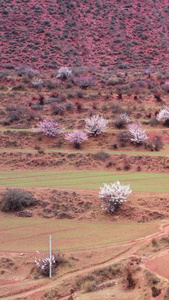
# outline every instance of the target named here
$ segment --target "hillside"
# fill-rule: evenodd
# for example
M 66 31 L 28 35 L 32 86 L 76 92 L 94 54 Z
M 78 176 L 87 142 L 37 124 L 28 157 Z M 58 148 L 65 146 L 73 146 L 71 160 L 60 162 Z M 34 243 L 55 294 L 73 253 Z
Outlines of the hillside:
M 76 300 L 154 300 L 169 300 L 169 204 L 169 70 L 168 66 L 169 4 L 168 0 L 80 0 L 44 0 L 40 2 L 33 0 L 1 0 L 0 13 L 0 207 L 0 298 L 8 300 Z M 52 234 L 52 279 L 47 278 L 49 274 L 49 238 Z
M 39 69 L 56 69 L 62 65 L 73 66 L 108 67 L 124 69 L 128 69 L 140 67 L 147 68 L 153 65 L 159 68 L 167 66 L 169 54 L 168 50 L 169 22 L 169 8 L 167 0 L 97 0 L 84 0 L 80 1 L 74 0 L 55 0 L 42 0 L 40 4 L 33 0 L 2 0 L 0 10 L 0 41 L 1 45 L 0 60 L 3 68 L 14 68 L 21 64 L 26 63 Z

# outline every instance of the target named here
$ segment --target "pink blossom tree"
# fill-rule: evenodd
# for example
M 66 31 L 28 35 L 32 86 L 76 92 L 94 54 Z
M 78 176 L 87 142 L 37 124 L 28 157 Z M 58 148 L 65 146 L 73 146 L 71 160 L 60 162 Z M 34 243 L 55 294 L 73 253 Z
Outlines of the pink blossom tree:
M 106 211 L 107 212 L 114 212 L 122 203 L 127 201 L 127 196 L 132 193 L 132 190 L 130 189 L 130 185 L 123 185 L 118 181 L 114 183 L 112 183 L 109 185 L 104 183 L 104 186 L 100 188 L 101 190 L 99 193 L 99 198 L 103 200 L 104 203 L 101 205 L 102 209 Z
M 38 133 L 42 133 L 47 136 L 51 137 L 55 137 L 63 132 L 62 131 L 62 130 L 59 124 L 53 120 L 44 120 L 42 121 L 37 124 L 37 128 L 35 128 L 34 127 L 33 132 Z
M 85 128 L 87 132 L 88 132 L 90 136 L 95 136 L 99 135 L 103 132 L 105 132 L 108 126 L 108 120 L 107 120 L 102 117 L 98 115 L 95 115 L 85 120 L 86 122 Z
M 72 143 L 74 143 L 74 147 L 77 149 L 79 149 L 81 145 L 81 143 L 89 139 L 88 138 L 88 137 L 86 133 L 82 131 L 78 130 L 74 130 L 76 131 L 71 132 L 67 134 L 66 133 L 65 139 L 68 141 Z
M 147 133 L 146 135 L 145 130 L 142 129 L 139 123 L 134 123 L 128 126 L 130 138 L 130 141 L 139 145 L 145 142 L 148 138 Z

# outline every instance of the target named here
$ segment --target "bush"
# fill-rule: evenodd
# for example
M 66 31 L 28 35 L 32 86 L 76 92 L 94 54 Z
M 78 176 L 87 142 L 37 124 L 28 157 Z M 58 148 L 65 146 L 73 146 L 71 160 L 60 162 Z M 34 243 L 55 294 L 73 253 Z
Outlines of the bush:
M 130 139 L 130 136 L 128 132 L 126 131 L 122 131 L 118 133 L 118 138 L 120 142 L 121 147 L 125 147 Z
M 26 65 L 22 65 L 17 68 L 16 69 L 16 74 L 17 72 L 18 76 L 22 76 L 24 75 L 31 79 L 35 76 L 40 74 L 39 73 L 38 71 L 33 69 L 33 68 L 28 65 L 24 64 Z
M 107 153 L 103 151 L 101 151 L 97 152 L 95 155 L 94 153 L 94 158 L 98 160 L 105 161 L 109 158 L 110 158 L 110 155 Z
M 72 73 L 72 69 L 68 67 L 61 67 L 58 72 L 57 78 L 62 79 L 67 79 Z
M 128 113 L 121 113 L 117 115 L 114 121 L 115 126 L 120 129 L 120 128 L 124 128 L 127 124 L 131 122 L 131 121 L 128 115 L 126 114 Z
M 88 138 L 88 137 L 86 133 L 82 131 L 78 130 L 74 130 L 76 131 L 71 132 L 66 135 L 65 139 L 72 143 L 74 143 L 74 147 L 78 149 L 80 148 L 81 143 L 89 139 Z
M 86 125 L 85 128 L 87 132 L 88 132 L 90 136 L 96 136 L 102 133 L 103 132 L 105 132 L 108 126 L 108 121 L 102 117 L 99 116 L 99 115 L 95 115 L 85 120 L 86 121 Z
M 160 135 L 156 135 L 156 136 L 149 138 L 148 142 L 145 144 L 145 148 L 148 148 L 153 151 L 159 151 L 163 148 L 163 144 L 162 137 Z
M 99 198 L 103 200 L 104 204 L 101 205 L 102 209 L 106 211 L 107 212 L 112 212 L 116 211 L 119 206 L 124 202 L 127 200 L 127 196 L 132 193 L 132 190 L 131 190 L 129 185 L 123 185 L 118 181 L 114 183 L 109 184 L 111 185 L 106 184 L 102 187 L 100 192 L 99 194 Z
M 37 269 L 40 274 L 45 276 L 49 276 L 50 266 L 50 258 L 48 255 L 46 256 L 41 257 L 37 258 L 36 256 L 35 260 L 35 264 Z M 65 262 L 65 259 L 63 255 L 59 253 L 57 254 L 52 254 L 52 272 L 57 267 L 64 262 Z
M 81 76 L 73 79 L 74 84 L 75 84 L 82 88 L 82 89 L 86 89 L 88 87 L 95 86 L 96 84 L 96 82 L 94 78 L 90 76 Z
M 25 207 L 27 207 L 35 204 L 35 199 L 31 193 L 27 191 L 20 189 L 14 189 L 10 188 L 6 190 L 2 197 L 1 210 L 5 212 L 12 211 L 16 211 L 21 210 Z
M 65 108 L 64 105 L 60 104 L 53 103 L 51 106 L 51 109 L 52 115 L 58 115 L 63 116 L 65 112 Z

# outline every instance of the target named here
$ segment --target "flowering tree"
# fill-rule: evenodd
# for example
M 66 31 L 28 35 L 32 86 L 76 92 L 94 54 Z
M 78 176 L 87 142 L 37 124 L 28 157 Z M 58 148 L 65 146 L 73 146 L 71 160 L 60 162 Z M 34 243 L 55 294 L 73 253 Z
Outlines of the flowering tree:
M 157 116 L 157 120 L 160 121 L 164 121 L 164 125 L 169 126 L 169 107 L 165 106 L 164 108 L 160 110 L 159 114 Z
M 50 257 L 48 256 L 44 256 L 46 257 L 35 258 L 35 264 L 37 269 L 41 274 L 45 276 L 49 276 L 50 262 Z M 52 267 L 54 268 L 58 265 L 57 264 L 56 260 L 55 255 L 52 255 L 51 259 L 52 263 Z
M 135 143 L 139 145 L 140 144 L 141 144 L 147 140 L 148 138 L 147 133 L 146 135 L 145 130 L 142 129 L 139 123 L 134 123 L 130 125 L 129 126 L 129 127 L 130 141 Z
M 92 117 L 85 120 L 86 122 L 85 128 L 87 132 L 88 132 L 90 136 L 96 136 L 100 134 L 106 130 L 108 126 L 108 121 L 102 117 L 98 116 L 100 115 L 94 115 L 96 116 L 92 116 Z
M 59 124 L 53 120 L 44 120 L 42 121 L 37 124 L 38 128 L 34 128 L 33 131 L 33 132 L 37 133 L 41 133 L 45 134 L 45 135 L 50 137 L 54 137 L 62 133 L 62 130 Z
M 72 73 L 72 69 L 69 67 L 61 67 L 58 72 L 57 78 L 63 79 L 67 79 Z
M 118 128 L 122 128 L 126 126 L 127 124 L 131 122 L 131 121 L 127 113 L 121 113 L 117 115 L 114 121 L 115 126 Z
M 44 275 L 45 276 L 49 276 L 50 264 L 50 257 L 49 255 L 43 256 L 42 257 L 39 251 L 36 252 L 39 254 L 39 258 L 35 257 L 35 263 L 36 267 L 40 274 Z M 54 269 L 64 262 L 65 260 L 63 254 L 58 253 L 56 254 L 52 254 L 51 259 L 52 265 L 52 269 Z
M 126 202 L 127 198 L 128 195 L 132 193 L 132 190 L 130 189 L 130 185 L 123 185 L 118 181 L 114 183 L 112 183 L 109 185 L 104 183 L 104 185 L 105 186 L 101 187 L 101 191 L 99 193 L 99 198 L 103 200 L 104 202 L 101 206 L 103 210 L 104 210 L 107 212 L 113 212 L 124 202 Z
M 86 141 L 88 138 L 87 134 L 85 132 L 77 130 L 74 131 L 69 133 L 68 133 L 65 138 L 66 140 L 72 143 L 74 143 L 75 148 L 79 149 L 82 142 Z

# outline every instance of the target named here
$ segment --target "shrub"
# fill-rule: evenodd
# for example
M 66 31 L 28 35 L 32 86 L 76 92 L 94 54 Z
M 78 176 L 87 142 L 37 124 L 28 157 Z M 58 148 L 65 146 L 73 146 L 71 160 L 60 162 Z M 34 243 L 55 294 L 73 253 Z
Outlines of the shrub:
M 49 276 L 50 266 L 50 258 L 48 255 L 46 256 L 41 257 L 37 258 L 36 256 L 35 260 L 35 264 L 37 269 L 40 274 L 45 276 Z M 64 262 L 65 262 L 65 259 L 63 255 L 59 253 L 57 254 L 52 254 L 51 261 L 52 259 L 52 270 L 56 269 L 56 267 L 57 267 Z
M 25 207 L 27 207 L 35 204 L 35 199 L 31 193 L 27 191 L 21 189 L 17 189 L 7 188 L 7 189 L 3 195 L 2 196 L 1 210 L 5 212 L 12 211 L 22 210 Z
M 135 143 L 139 145 L 140 144 L 144 143 L 148 138 L 147 134 L 145 132 L 141 127 L 139 123 L 134 123 L 130 125 L 129 126 L 129 131 L 130 137 L 130 141 Z
M 28 65 L 24 64 L 26 65 L 22 65 L 17 68 L 16 69 L 16 74 L 17 72 L 18 76 L 22 76 L 24 75 L 31 79 L 35 76 L 40 74 L 39 73 L 38 71 L 33 69 L 33 68 Z
M 51 109 L 52 115 L 59 115 L 63 116 L 65 112 L 65 108 L 64 105 L 60 104 L 53 103 L 52 105 L 51 103 Z
M 162 85 L 162 89 L 166 92 L 168 93 L 169 91 L 169 81 L 166 81 L 165 84 Z
M 73 79 L 74 84 L 78 85 L 79 86 L 83 89 L 86 89 L 88 87 L 95 86 L 96 84 L 96 82 L 94 78 L 90 76 L 81 76 Z
M 37 78 L 33 80 L 32 81 L 31 83 L 34 88 L 38 88 L 41 89 L 43 85 L 43 80 L 39 78 Z
M 44 120 L 42 121 L 37 124 L 38 128 L 34 128 L 33 131 L 33 132 L 37 133 L 41 133 L 45 134 L 45 135 L 50 137 L 54 137 L 62 133 L 62 130 L 59 124 L 53 120 Z
M 102 133 L 103 132 L 105 132 L 108 126 L 108 121 L 102 117 L 99 116 L 99 115 L 95 115 L 85 120 L 86 121 L 86 125 L 85 128 L 87 132 L 88 132 L 90 136 L 96 136 Z
M 157 121 L 164 121 L 164 125 L 169 127 L 169 107 L 166 106 L 162 109 L 161 109 L 157 116 Z
M 97 152 L 95 155 L 94 153 L 94 158 L 98 160 L 105 161 L 109 158 L 110 158 L 110 155 L 107 153 L 103 151 L 101 151 Z
M 58 72 L 57 78 L 63 79 L 67 79 L 72 73 L 72 69 L 68 67 L 61 67 Z
M 125 147 L 130 139 L 130 136 L 128 132 L 127 131 L 123 131 L 118 133 L 118 138 L 120 142 L 121 147 Z
M 131 122 L 131 121 L 128 115 L 126 114 L 128 113 L 121 113 L 117 115 L 114 121 L 114 123 L 117 128 L 122 128 L 126 126 L 127 124 Z
M 68 133 L 65 138 L 66 140 L 72 143 L 74 143 L 74 147 L 78 149 L 80 148 L 81 143 L 89 139 L 88 138 L 88 137 L 86 133 L 82 131 L 78 130 L 75 130 L 75 131 Z
M 116 211 L 119 206 L 124 202 L 127 200 L 127 196 L 132 193 L 132 190 L 131 190 L 129 185 L 123 185 L 118 181 L 114 183 L 109 184 L 111 185 L 106 184 L 102 187 L 100 192 L 99 194 L 99 198 L 103 200 L 104 203 L 101 205 L 102 209 L 106 211 L 107 212 L 112 212 Z
M 159 151 L 163 148 L 163 144 L 162 137 L 160 135 L 156 135 L 156 136 L 151 137 L 145 145 L 145 147 L 151 149 L 153 151 Z

